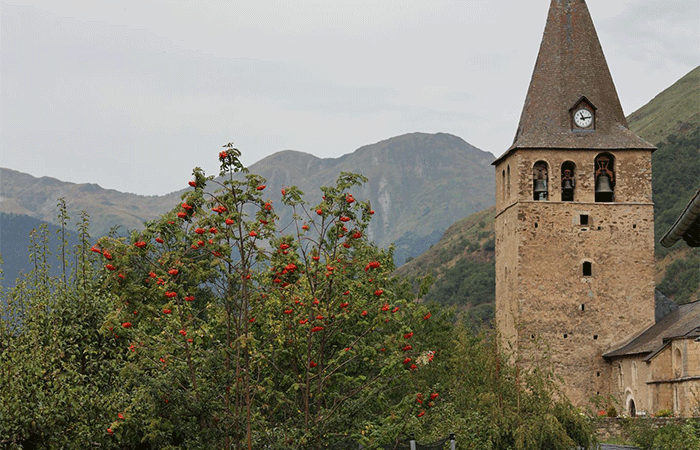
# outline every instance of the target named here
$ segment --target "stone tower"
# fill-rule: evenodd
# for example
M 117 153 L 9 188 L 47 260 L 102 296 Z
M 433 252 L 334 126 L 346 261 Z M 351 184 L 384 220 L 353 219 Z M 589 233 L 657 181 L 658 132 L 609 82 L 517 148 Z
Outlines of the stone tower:
M 610 395 L 611 369 L 601 355 L 627 342 L 654 323 L 654 260 L 651 156 L 654 147 L 629 130 L 591 18 L 584 0 L 552 0 L 541 45 L 513 145 L 493 163 L 496 169 L 496 319 L 503 341 L 524 366 L 535 364 L 546 353 L 557 375 L 562 378 L 565 393 L 574 404 L 584 405 L 597 394 Z

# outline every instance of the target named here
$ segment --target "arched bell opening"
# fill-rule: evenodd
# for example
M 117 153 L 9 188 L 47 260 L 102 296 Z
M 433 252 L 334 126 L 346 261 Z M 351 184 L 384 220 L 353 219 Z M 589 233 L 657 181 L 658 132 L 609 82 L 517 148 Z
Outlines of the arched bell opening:
M 615 199 L 615 185 L 616 183 L 614 167 L 614 156 L 608 153 L 604 153 L 597 156 L 595 160 L 595 202 L 613 202 Z
M 561 169 L 561 201 L 570 202 L 574 201 L 575 185 L 576 185 L 575 178 L 575 165 L 572 161 L 567 161 L 562 164 Z
M 546 162 L 542 161 L 537 161 L 533 167 L 533 199 L 536 201 L 544 201 L 548 200 L 548 166 Z

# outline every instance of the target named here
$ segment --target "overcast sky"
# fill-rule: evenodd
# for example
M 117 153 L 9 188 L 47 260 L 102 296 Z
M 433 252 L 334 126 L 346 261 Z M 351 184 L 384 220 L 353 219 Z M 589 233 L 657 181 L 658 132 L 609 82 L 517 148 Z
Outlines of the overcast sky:
M 0 124 L 0 166 L 32 174 L 148 195 L 168 193 L 185 187 L 193 166 L 202 166 L 210 175 L 217 172 L 216 156 L 222 145 L 231 141 L 242 150 L 246 166 L 280 150 L 294 149 L 322 157 L 339 157 L 365 145 L 409 132 L 448 132 L 498 156 L 511 145 L 541 40 L 550 0 L 291 1 L 155 0 L 2 0 L 0 42 L 1 109 Z M 632 113 L 700 63 L 700 2 L 696 0 L 587 0 L 626 115 Z

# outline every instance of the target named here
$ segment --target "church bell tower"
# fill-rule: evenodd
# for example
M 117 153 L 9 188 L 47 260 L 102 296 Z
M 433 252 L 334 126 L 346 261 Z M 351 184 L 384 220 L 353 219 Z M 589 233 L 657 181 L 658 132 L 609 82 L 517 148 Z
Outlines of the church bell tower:
M 630 131 L 591 18 L 584 0 L 552 0 L 538 56 L 514 141 L 511 147 L 493 163 L 496 170 L 496 318 L 502 341 L 524 367 L 540 364 L 544 357 L 563 381 L 563 391 L 575 405 L 586 405 L 595 395 L 608 396 L 611 392 L 611 369 L 602 357 L 604 353 L 627 342 L 654 323 L 654 255 L 651 157 L 654 147 Z

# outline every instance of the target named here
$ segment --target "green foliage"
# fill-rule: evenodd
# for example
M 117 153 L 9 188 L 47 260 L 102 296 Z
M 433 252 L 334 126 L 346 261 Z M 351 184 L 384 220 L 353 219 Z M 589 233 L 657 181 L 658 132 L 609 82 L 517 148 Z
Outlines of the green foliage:
M 484 303 L 477 306 L 466 309 L 463 314 L 465 323 L 470 325 L 475 331 L 485 327 L 489 327 L 492 325 L 495 315 L 495 303 Z
M 655 436 L 651 450 L 675 449 L 678 450 L 692 450 L 700 448 L 700 428 L 697 423 L 693 424 L 688 421 L 680 425 L 668 425 L 660 428 Z
M 664 277 L 657 287 L 662 292 L 669 297 L 674 299 L 678 303 L 683 304 L 692 301 L 697 300 L 698 290 L 700 287 L 700 251 L 689 252 L 686 257 L 681 257 L 673 261 L 666 270 Z
M 665 141 L 658 144 L 658 149 L 653 156 L 654 177 L 653 184 L 653 194 L 655 205 L 655 237 L 657 257 L 664 257 L 681 249 L 684 244 L 682 242 L 670 249 L 664 248 L 658 244 L 663 235 L 671 228 L 695 192 L 700 186 L 700 128 L 694 127 L 688 134 L 669 135 Z M 698 300 L 700 281 L 700 250 L 690 249 L 684 253 L 675 255 L 670 265 L 666 268 L 663 278 L 656 288 L 680 304 Z
M 589 419 L 560 397 L 552 373 L 544 366 L 536 367 L 528 370 L 514 366 L 498 349 L 493 336 L 475 333 L 461 321 L 453 331 L 454 337 L 440 355 L 445 361 L 441 366 L 442 394 L 439 406 L 422 425 L 421 431 L 433 437 L 444 435 L 450 431 L 459 436 L 459 445 L 466 448 L 531 450 L 570 449 L 577 445 L 584 449 L 595 448 Z
M 461 259 L 452 267 L 445 271 L 441 280 L 426 295 L 424 299 L 446 305 L 463 305 L 478 306 L 482 304 L 495 302 L 495 268 L 492 262 L 473 261 L 466 259 Z
M 655 417 L 671 417 L 673 416 L 673 412 L 669 409 L 660 409 L 655 415 Z
M 422 276 L 430 273 L 432 282 L 429 289 L 419 296 L 425 300 L 442 305 L 457 306 L 466 312 L 465 319 L 475 330 L 490 323 L 494 316 L 495 290 L 495 267 L 494 263 L 495 243 L 493 228 L 493 207 L 472 215 L 456 223 L 445 232 L 440 242 L 424 254 L 408 262 L 397 271 L 399 275 L 412 279 L 415 292 L 423 282 Z
M 366 240 L 366 229 L 372 214 L 369 203 L 356 200 L 350 191 L 366 180 L 360 175 L 341 173 L 335 187 L 322 187 L 323 201 L 312 207 L 302 200 L 303 193 L 295 187 L 283 188 L 282 203 L 293 210 L 293 222 L 280 225 L 271 201 L 264 198 L 265 180 L 251 173 L 241 180 L 233 174 L 243 172 L 238 151 L 229 145 L 220 155 L 222 183 L 195 170 L 192 190 L 183 195 L 183 204 L 128 239 L 101 238 L 98 246 L 105 258 L 105 288 L 119 296 L 116 309 L 108 318 L 108 326 L 121 332 L 130 346 L 127 392 L 120 407 L 126 417 L 111 427 L 117 440 L 127 443 L 138 437 L 153 446 L 181 443 L 188 447 L 259 448 L 264 445 L 306 449 L 319 447 L 324 441 L 351 437 L 371 442 L 384 436 L 365 432 L 380 406 L 402 412 L 403 393 L 413 375 L 429 367 L 413 362 L 426 351 L 422 337 L 411 339 L 428 310 L 411 302 L 411 287 L 390 276 L 394 268 L 392 252 L 379 249 Z
M 700 448 L 700 423 L 691 420 L 666 424 L 658 428 L 651 426 L 642 419 L 637 419 L 632 422 L 630 426 L 630 431 L 635 445 L 639 446 L 642 450 L 665 450 L 669 449 L 680 450 L 695 450 Z
M 34 270 L 19 280 L 14 288 L 4 292 L 0 301 L 0 441 L 9 448 L 78 449 L 109 445 L 105 424 L 110 420 L 106 414 L 118 381 L 118 361 L 122 358 L 117 339 L 105 337 L 98 332 L 104 318 L 103 313 L 110 305 L 109 296 L 100 293 L 86 245 L 67 248 L 67 235 L 61 235 L 62 246 L 58 251 L 62 275 L 51 277 L 48 227 L 42 227 L 33 232 L 31 253 Z M 80 240 L 89 239 L 86 228 L 81 230 Z

